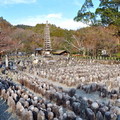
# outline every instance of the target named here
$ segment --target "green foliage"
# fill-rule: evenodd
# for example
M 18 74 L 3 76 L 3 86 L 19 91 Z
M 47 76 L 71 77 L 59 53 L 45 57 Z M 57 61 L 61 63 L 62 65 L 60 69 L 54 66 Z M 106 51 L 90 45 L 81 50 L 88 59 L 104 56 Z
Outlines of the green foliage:
M 59 27 L 54 26 L 56 25 L 51 25 L 50 28 L 50 34 L 53 38 L 53 36 L 59 37 L 63 37 L 64 35 L 65 30 L 64 30 Z
M 115 55 L 116 57 L 120 57 L 120 53 L 116 53 Z
M 120 1 L 118 0 L 100 0 L 100 2 L 99 6 L 96 10 L 95 12 L 91 12 L 90 9 L 92 6 L 93 8 L 93 4 L 91 0 L 85 0 L 85 2 L 81 8 L 78 12 L 76 18 L 75 16 L 74 20 L 79 21 L 81 21 L 90 25 L 100 25 L 100 24 L 105 26 L 113 24 L 113 25 L 120 26 L 120 9 L 119 11 Z
M 78 10 L 77 16 L 73 19 L 76 21 L 81 21 L 87 24 L 93 24 L 91 25 L 95 24 L 96 20 L 95 15 L 96 14 L 92 12 L 91 13 L 90 8 L 94 7 L 93 6 L 92 0 L 85 0 L 84 4 L 83 5 L 79 11 Z
M 120 12 L 118 10 L 118 3 L 114 2 L 116 1 L 107 0 L 103 0 L 103 2 L 102 0 L 99 6 L 100 7 L 96 9 L 96 14 L 99 14 L 101 18 L 101 23 L 106 26 L 107 25 L 111 25 L 112 24 L 118 26 L 120 25 Z
M 24 29 L 28 29 L 32 28 L 32 26 L 26 25 L 22 25 L 24 24 L 20 25 L 16 25 L 15 27 Z
M 37 33 L 39 34 L 43 34 L 44 32 L 44 30 L 45 24 L 36 24 L 36 26 L 34 27 L 32 27 L 31 31 L 32 30 Z

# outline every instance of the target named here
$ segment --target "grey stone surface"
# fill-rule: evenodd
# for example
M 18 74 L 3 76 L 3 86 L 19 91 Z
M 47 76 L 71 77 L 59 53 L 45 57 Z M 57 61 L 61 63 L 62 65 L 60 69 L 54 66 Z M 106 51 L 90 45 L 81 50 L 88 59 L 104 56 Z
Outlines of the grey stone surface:
M 12 117 L 12 114 L 7 111 L 8 107 L 8 106 L 5 101 L 0 98 L 0 120 L 18 120 L 16 118 Z

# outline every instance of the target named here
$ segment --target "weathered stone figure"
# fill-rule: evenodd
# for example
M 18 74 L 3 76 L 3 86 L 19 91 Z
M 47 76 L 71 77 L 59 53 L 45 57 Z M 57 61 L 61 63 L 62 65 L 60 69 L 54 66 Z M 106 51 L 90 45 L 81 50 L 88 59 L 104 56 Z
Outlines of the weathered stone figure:
M 5 63 L 7 69 L 8 67 L 8 56 L 6 54 Z

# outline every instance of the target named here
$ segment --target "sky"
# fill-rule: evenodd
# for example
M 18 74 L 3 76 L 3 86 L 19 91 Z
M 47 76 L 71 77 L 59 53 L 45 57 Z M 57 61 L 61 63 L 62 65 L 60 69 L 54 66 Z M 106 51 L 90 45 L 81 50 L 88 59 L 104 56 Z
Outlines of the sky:
M 77 15 L 78 9 L 79 11 L 81 7 L 84 2 L 84 0 L 0 0 L 0 16 L 7 20 L 9 22 L 13 25 L 21 24 L 34 26 L 37 24 L 46 23 L 47 20 L 49 24 L 54 24 L 59 27 L 70 30 L 70 29 L 75 30 L 84 27 L 88 26 L 87 25 L 81 22 L 76 22 L 73 20 L 76 15 Z M 95 6 L 98 6 L 99 2 L 98 1 L 100 0 L 92 0 L 95 2 Z

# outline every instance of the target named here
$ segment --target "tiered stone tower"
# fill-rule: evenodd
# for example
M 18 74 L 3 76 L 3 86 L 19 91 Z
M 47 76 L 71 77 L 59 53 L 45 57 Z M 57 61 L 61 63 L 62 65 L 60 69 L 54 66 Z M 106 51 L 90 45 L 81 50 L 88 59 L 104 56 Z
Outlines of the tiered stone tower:
M 50 36 L 50 32 L 49 28 L 48 21 L 46 21 L 46 25 L 44 31 L 44 55 L 50 55 L 51 50 L 52 50 Z

